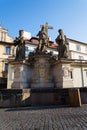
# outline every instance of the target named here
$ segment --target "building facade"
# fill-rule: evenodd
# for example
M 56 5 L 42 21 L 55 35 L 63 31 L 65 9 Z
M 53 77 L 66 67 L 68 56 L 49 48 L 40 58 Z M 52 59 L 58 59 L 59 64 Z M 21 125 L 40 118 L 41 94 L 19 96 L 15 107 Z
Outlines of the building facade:
M 72 59 L 83 60 L 87 60 L 87 44 L 82 42 L 70 39 L 68 39 L 69 47 L 69 58 Z M 26 40 L 26 53 L 25 51 L 26 55 L 27 56 L 30 52 L 35 51 L 35 50 L 39 43 L 38 38 L 34 37 L 33 36 L 30 40 Z M 49 41 L 49 47 L 47 47 L 47 50 L 48 52 L 53 51 L 53 56 L 54 54 L 57 58 L 58 55 L 58 53 L 57 49 L 58 45 L 55 43 L 51 41 Z
M 70 39 L 68 39 L 69 43 L 69 44 L 70 58 L 73 59 L 86 60 L 87 60 L 87 43 L 85 43 L 78 41 Z
M 8 35 L 8 30 L 3 28 L 3 27 L 0 26 L 0 88 L 5 88 L 6 86 L 6 82 L 8 70 L 8 61 L 9 57 L 13 55 L 14 51 L 13 41 L 14 39 Z
M 26 45 L 26 49 L 25 54 L 26 56 L 30 55 L 28 54 L 36 50 L 37 46 L 38 46 L 39 42 L 38 38 L 34 37 L 33 37 L 29 40 L 25 40 Z M 47 51 L 48 53 L 53 52 L 53 55 L 57 57 L 58 55 L 57 46 L 59 45 L 55 44 L 54 43 L 53 41 L 49 41 L 49 46 L 47 47 Z
M 73 87 L 87 87 L 87 61 L 80 60 L 82 61 L 74 61 L 71 65 L 71 73 L 72 75 L 71 76 L 73 84 Z

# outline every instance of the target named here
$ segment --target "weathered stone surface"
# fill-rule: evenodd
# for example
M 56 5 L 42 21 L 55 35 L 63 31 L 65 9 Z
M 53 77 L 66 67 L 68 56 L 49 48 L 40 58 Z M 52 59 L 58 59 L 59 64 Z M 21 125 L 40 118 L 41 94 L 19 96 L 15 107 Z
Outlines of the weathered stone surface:
M 19 89 L 20 88 L 29 88 L 30 84 L 30 79 L 31 77 L 29 76 L 32 76 L 31 68 L 29 68 L 29 64 L 24 61 L 18 61 L 20 62 L 16 61 L 11 62 L 9 63 L 9 67 L 8 72 L 9 70 L 8 77 L 8 83 L 7 88 Z
M 50 56 L 45 54 L 41 55 L 36 55 L 34 56 L 35 60 L 33 71 L 32 79 L 31 84 L 31 88 L 35 87 L 39 88 L 37 87 L 54 87 L 54 85 L 52 81 L 52 75 L 50 69 L 51 71 L 51 67 L 49 62 Z
M 66 60 L 67 61 L 63 60 L 62 60 L 55 62 L 52 66 L 52 75 L 55 83 L 55 87 L 60 88 L 69 88 L 73 87 L 73 82 L 70 76 L 70 71 L 71 67 L 70 69 L 70 63 Z

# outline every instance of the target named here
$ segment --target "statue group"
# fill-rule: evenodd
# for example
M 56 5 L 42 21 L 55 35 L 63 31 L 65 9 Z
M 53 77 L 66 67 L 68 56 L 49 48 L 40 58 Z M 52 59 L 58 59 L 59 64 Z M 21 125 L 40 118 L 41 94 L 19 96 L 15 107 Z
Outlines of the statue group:
M 39 43 L 37 48 L 36 49 L 36 53 L 41 54 L 41 53 L 45 53 L 47 52 L 46 48 L 49 46 L 49 42 L 48 29 L 53 29 L 53 27 L 48 25 L 48 23 L 44 24 L 46 25 L 41 25 L 41 29 L 36 36 L 39 37 Z M 60 29 L 58 30 L 59 34 L 55 40 L 58 45 L 57 52 L 58 50 L 58 59 L 64 58 L 68 58 L 68 42 L 66 37 L 63 33 L 62 29 Z M 23 30 L 20 30 L 19 33 L 19 37 L 14 40 L 14 45 L 17 46 L 16 49 L 16 58 L 14 59 L 19 60 L 24 60 L 25 58 L 25 41 L 23 35 Z

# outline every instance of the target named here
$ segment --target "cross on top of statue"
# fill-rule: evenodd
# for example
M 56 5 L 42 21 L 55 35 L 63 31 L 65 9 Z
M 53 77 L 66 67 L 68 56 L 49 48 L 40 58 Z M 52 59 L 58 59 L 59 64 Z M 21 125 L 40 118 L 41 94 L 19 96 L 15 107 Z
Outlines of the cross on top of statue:
M 42 25 L 40 26 L 41 28 L 44 27 L 46 33 L 48 36 L 48 29 L 53 29 L 53 27 L 48 25 L 47 21 L 45 24 L 46 25 Z

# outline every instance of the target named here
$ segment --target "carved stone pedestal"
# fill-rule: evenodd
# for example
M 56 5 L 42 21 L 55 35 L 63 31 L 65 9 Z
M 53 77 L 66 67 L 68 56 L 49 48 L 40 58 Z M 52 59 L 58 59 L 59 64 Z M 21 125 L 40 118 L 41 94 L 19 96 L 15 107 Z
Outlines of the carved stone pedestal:
M 29 88 L 29 79 L 30 77 L 29 76 L 31 69 L 29 69 L 29 64 L 24 61 L 12 61 L 14 62 L 10 62 L 8 68 L 8 81 L 7 88 L 12 89 L 10 88 L 15 89 L 20 89 Z
M 72 88 L 73 86 L 73 81 L 71 77 L 71 64 L 70 66 L 71 62 L 70 60 L 70 62 L 67 60 L 60 60 L 56 61 L 54 64 L 53 62 L 52 69 L 52 74 L 54 81 L 55 87 L 58 88 Z
M 54 87 L 54 85 L 52 81 L 52 75 L 50 69 L 51 71 L 50 61 L 49 63 L 50 55 L 45 54 L 41 54 L 41 55 L 36 54 L 33 58 L 34 58 L 34 61 L 32 73 L 31 88 L 45 88 L 43 87 L 47 88 L 50 87 Z

